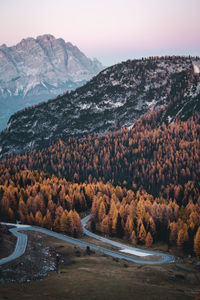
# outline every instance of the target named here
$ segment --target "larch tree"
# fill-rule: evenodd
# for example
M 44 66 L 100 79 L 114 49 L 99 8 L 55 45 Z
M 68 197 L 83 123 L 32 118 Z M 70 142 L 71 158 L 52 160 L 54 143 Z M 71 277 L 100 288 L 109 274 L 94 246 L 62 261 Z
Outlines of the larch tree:
M 66 230 L 67 234 L 72 235 L 74 234 L 74 223 L 73 216 L 73 212 L 72 210 L 68 213 L 67 217 L 66 226 Z
M 53 224 L 52 219 L 51 213 L 50 212 L 48 208 L 47 211 L 47 212 L 43 219 L 43 223 L 44 227 L 49 228 L 47 229 L 51 229 Z
M 200 225 L 196 233 L 194 240 L 194 251 L 197 257 L 200 258 Z
M 104 219 L 106 212 L 104 201 L 102 200 L 100 203 L 98 213 L 98 221 L 101 222 L 102 222 L 103 218 Z
M 37 211 L 35 217 L 35 221 L 36 225 L 41 226 L 43 226 L 43 219 L 42 215 L 40 211 Z
M 144 227 L 143 222 L 140 227 L 140 229 L 138 235 L 139 241 L 144 244 L 146 239 L 146 231 Z
M 145 245 L 148 247 L 152 246 L 153 242 L 153 239 L 150 232 L 148 232 L 148 233 L 145 240 Z
M 183 248 L 184 242 L 188 241 L 188 233 L 186 229 L 185 231 L 185 227 L 184 229 L 180 229 L 178 232 L 177 239 L 177 246 L 179 250 L 182 250 Z
M 170 230 L 169 240 L 171 244 L 175 244 L 177 240 L 178 230 L 178 224 L 175 222 L 171 222 L 169 226 Z
M 107 235 L 107 234 L 111 233 L 109 232 L 110 228 L 110 225 L 109 227 L 110 220 L 108 215 L 106 216 L 105 216 L 101 223 L 101 232 Z
M 65 211 L 64 210 L 60 219 L 60 228 L 61 232 L 66 233 L 67 231 L 67 216 Z
M 130 240 L 133 245 L 136 245 L 137 243 L 137 238 L 134 230 L 133 230 L 130 236 Z
M 74 237 L 79 237 L 81 236 L 83 232 L 82 231 L 82 227 L 81 220 L 79 214 L 75 211 L 73 212 L 74 228 L 74 234 L 73 232 Z
M 55 218 L 53 224 L 53 230 L 58 231 L 60 231 L 60 217 L 59 216 L 55 216 Z
M 123 230 L 122 223 L 122 219 L 120 215 L 120 214 L 119 212 L 117 216 L 116 227 L 116 233 L 117 237 L 122 238 L 123 236 L 124 231 Z

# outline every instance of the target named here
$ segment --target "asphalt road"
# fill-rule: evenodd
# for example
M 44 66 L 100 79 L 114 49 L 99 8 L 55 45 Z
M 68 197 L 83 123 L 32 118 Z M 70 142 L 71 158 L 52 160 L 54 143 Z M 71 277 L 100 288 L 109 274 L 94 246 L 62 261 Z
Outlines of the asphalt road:
M 19 232 L 18 233 L 19 228 L 11 228 L 9 231 L 14 235 L 17 237 L 17 241 L 14 252 L 9 256 L 4 258 L 0 259 L 0 265 L 2 265 L 15 259 L 19 257 L 24 254 L 25 250 L 26 250 L 27 242 L 27 235 L 23 233 Z M 25 231 L 27 227 L 24 227 L 24 229 Z
M 157 261 L 143 261 L 140 259 L 135 259 L 135 257 L 132 261 L 143 264 L 158 264 L 169 263 L 175 261 L 175 258 L 171 255 L 153 251 L 145 250 L 133 247 L 127 246 L 121 243 L 117 242 L 111 240 L 95 234 L 89 231 L 85 228 L 87 223 L 91 217 L 91 215 L 89 215 L 87 216 L 81 220 L 84 234 L 93 238 L 101 241 L 108 244 L 112 245 L 121 249 L 126 249 L 134 251 L 134 252 L 140 252 L 151 255 L 156 256 L 161 260 Z M 139 257 L 139 253 L 138 254 Z
M 114 251 L 89 243 L 83 241 L 79 239 L 75 239 L 71 237 L 45 229 L 40 227 L 24 225 L 21 228 L 20 226 L 9 229 L 17 238 L 16 246 L 14 252 L 9 256 L 0 260 L 0 265 L 10 262 L 24 254 L 27 244 L 27 234 L 19 232 L 22 231 L 33 231 L 43 233 L 50 236 L 54 237 L 58 239 L 84 248 L 89 247 L 93 250 L 101 252 L 112 257 L 122 259 L 136 263 L 145 264 L 154 264 L 154 265 L 158 264 L 169 263 L 174 261 L 174 257 L 170 255 L 151 251 L 146 251 L 131 247 L 128 247 L 120 243 L 115 242 L 105 238 L 101 237 L 90 232 L 85 228 L 86 224 L 90 217 L 88 216 L 82 220 L 83 229 L 85 234 L 91 237 L 120 248 L 121 249 L 128 249 L 140 251 L 151 254 L 159 256 L 162 260 L 154 261 L 148 261 L 137 259 L 130 255 L 124 254 L 122 252 Z M 17 226 L 14 223 L 13 226 Z

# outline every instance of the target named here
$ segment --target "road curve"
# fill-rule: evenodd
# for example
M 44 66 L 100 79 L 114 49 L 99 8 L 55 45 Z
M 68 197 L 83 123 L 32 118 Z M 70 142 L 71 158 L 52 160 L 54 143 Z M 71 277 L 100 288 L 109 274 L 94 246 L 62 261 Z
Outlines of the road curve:
M 0 259 L 0 265 L 2 265 L 15 259 L 19 257 L 24 254 L 25 250 L 26 250 L 27 242 L 28 239 L 26 234 L 19 232 L 18 233 L 19 228 L 12 228 L 8 230 L 17 237 L 17 241 L 14 252 L 9 256 L 4 258 Z M 24 227 L 25 231 L 27 227 Z M 23 230 L 23 228 L 19 229 L 22 230 Z
M 175 261 L 175 258 L 171 255 L 153 251 L 145 250 L 133 247 L 127 246 L 121 243 L 117 242 L 111 240 L 95 234 L 89 231 L 85 228 L 87 223 L 91 217 L 91 215 L 89 215 L 87 216 L 81 220 L 83 229 L 83 233 L 88 236 L 101 241 L 108 244 L 112 245 L 121 249 L 126 249 L 131 250 L 135 252 L 138 252 L 143 253 L 149 255 L 157 256 L 162 259 L 158 261 L 143 261 L 139 259 L 135 259 L 134 257 L 134 262 L 144 264 L 161 264 L 173 262 Z
M 101 252 L 112 257 L 122 259 L 136 263 L 145 264 L 160 264 L 172 262 L 174 261 L 174 257 L 172 256 L 160 253 L 147 251 L 145 252 L 147 253 L 160 256 L 163 260 L 155 261 L 143 261 L 135 258 L 130 255 L 127 255 L 120 252 L 114 251 L 77 239 L 40 227 L 24 225 L 8 224 L 9 225 L 17 226 L 9 230 L 17 237 L 17 241 L 15 249 L 13 253 L 9 256 L 0 260 L 0 265 L 10 262 L 24 254 L 27 244 L 27 234 L 19 232 L 22 231 L 33 231 L 45 234 L 56 238 L 63 241 L 82 247 L 90 247 L 90 249 Z M 95 238 L 107 243 L 111 244 L 115 246 L 115 242 L 109 240 L 93 234 L 85 229 L 86 222 L 89 220 L 90 216 L 86 217 L 82 221 L 84 233 Z M 130 249 L 138 250 L 137 248 L 127 247 L 122 244 L 116 243 L 120 245 L 119 248 L 132 248 Z

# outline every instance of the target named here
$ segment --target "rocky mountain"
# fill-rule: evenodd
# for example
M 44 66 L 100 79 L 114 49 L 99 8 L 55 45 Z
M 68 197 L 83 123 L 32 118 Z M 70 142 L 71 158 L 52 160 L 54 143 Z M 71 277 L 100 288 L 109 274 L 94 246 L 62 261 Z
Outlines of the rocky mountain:
M 10 115 L 16 111 L 26 106 L 35 104 L 48 99 L 53 98 L 62 93 L 76 88 L 82 85 L 104 68 L 97 59 L 92 60 L 88 58 L 75 46 L 68 42 L 67 44 L 62 38 L 57 39 L 51 35 L 43 35 L 36 38 L 31 38 L 23 39 L 18 45 L 9 48 L 5 44 L 0 47 L 0 109 L 1 113 L 0 120 L 0 129 L 4 129 Z
M 15 113 L 10 119 L 6 129 L 0 136 L 1 155 L 12 152 L 18 152 L 28 150 L 48 145 L 50 141 L 60 138 L 64 140 L 70 136 L 81 137 L 90 134 L 102 134 L 108 131 L 114 131 L 119 130 L 122 126 L 129 127 L 134 126 L 134 121 L 138 119 L 146 113 L 153 109 L 157 110 L 162 107 L 162 111 L 160 122 L 170 123 L 178 118 L 185 120 L 192 116 L 194 112 L 200 112 L 200 89 L 199 58 L 183 57 L 151 57 L 153 58 L 138 60 L 129 60 L 105 69 L 83 86 L 73 91 L 42 104 Z

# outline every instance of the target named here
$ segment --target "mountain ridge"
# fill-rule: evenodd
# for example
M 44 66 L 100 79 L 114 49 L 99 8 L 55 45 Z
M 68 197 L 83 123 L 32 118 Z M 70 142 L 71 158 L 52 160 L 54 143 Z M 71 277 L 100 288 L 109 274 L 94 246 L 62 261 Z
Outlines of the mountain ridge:
M 60 138 L 64 140 L 70 136 L 79 137 L 83 137 L 89 134 L 102 134 L 108 131 L 114 131 L 118 130 L 122 127 L 129 127 L 133 126 L 134 122 L 152 109 L 156 110 L 163 106 L 166 107 L 161 117 L 161 122 L 171 123 L 178 118 L 186 120 L 195 112 L 200 112 L 200 77 L 194 70 L 194 63 L 198 64 L 199 58 L 175 56 L 171 57 L 152 57 L 148 59 L 134 60 L 129 60 L 105 69 L 83 86 L 71 92 L 58 97 L 55 99 L 28 109 L 16 113 L 10 119 L 7 128 L 0 136 L 1 150 L 2 155 L 13 151 L 17 153 L 23 150 L 32 150 L 47 145 L 51 141 Z
M 10 108 L 11 113 L 25 106 L 34 104 L 57 96 L 68 90 L 72 90 L 82 85 L 104 68 L 97 59 L 90 59 L 75 46 L 68 42 L 66 42 L 61 38 L 56 39 L 53 35 L 46 34 L 38 37 L 36 39 L 32 38 L 22 39 L 16 46 L 7 47 L 4 43 L 0 48 L 0 108 L 4 115 L 8 116 L 7 112 Z M 0 123 L 5 121 L 1 115 Z

